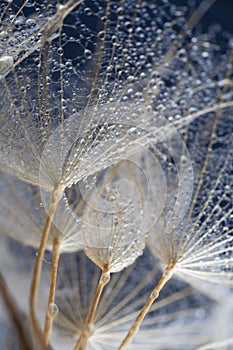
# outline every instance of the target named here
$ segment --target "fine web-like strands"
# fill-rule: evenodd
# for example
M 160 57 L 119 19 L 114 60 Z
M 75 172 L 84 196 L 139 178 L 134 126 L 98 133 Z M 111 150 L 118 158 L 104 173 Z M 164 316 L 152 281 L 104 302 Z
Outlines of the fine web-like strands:
M 35 261 L 36 251 L 30 248 L 20 244 L 6 237 L 1 236 L 1 250 L 0 258 L 1 268 L 4 273 L 5 278 L 10 291 L 13 297 L 19 306 L 21 311 L 20 315 L 22 323 L 26 329 L 28 339 L 32 337 L 35 349 L 39 347 L 35 340 L 33 335 L 30 331 L 29 307 L 28 302 L 29 298 L 30 286 L 33 270 L 33 265 Z M 49 278 L 52 260 L 50 254 L 46 254 L 45 266 L 46 268 L 43 272 L 39 294 L 40 306 L 37 310 L 37 316 L 41 325 L 43 325 L 45 313 L 47 306 L 49 287 Z M 5 321 L 5 322 L 1 328 L 1 333 L 3 336 L 4 327 L 9 326 L 9 332 L 11 329 L 11 333 L 6 333 L 1 343 L 3 348 L 6 349 L 18 349 L 17 344 L 21 350 L 20 344 L 16 339 L 17 331 L 15 328 L 12 335 L 12 322 Z M 48 349 L 48 348 L 42 347 L 42 349 Z M 6 347 L 2 345 L 6 344 Z
M 93 320 L 88 329 L 89 334 L 86 346 L 86 350 L 99 349 L 97 350 L 117 349 L 127 329 L 145 300 L 147 291 L 156 280 L 159 272 L 154 260 L 147 251 L 135 264 L 119 273 L 114 275 L 102 295 Z M 204 316 L 211 304 L 209 300 L 200 296 L 192 295 L 192 289 L 184 284 L 175 283 L 171 285 L 170 293 L 163 296 L 156 306 L 152 308 L 150 316 L 132 345 L 132 349 L 173 349 L 193 349 L 195 345 L 203 344 L 211 339 L 209 330 L 204 325 L 203 321 L 200 329 L 200 315 Z M 59 273 L 56 303 L 59 308 L 59 313 L 55 321 L 52 345 L 57 349 L 71 349 L 75 344 L 83 329 L 84 324 L 98 284 L 100 272 L 81 252 L 75 255 L 62 257 Z
M 159 294 L 165 283 L 176 273 L 189 282 L 189 275 L 206 281 L 232 285 L 233 252 L 232 219 L 232 125 L 230 121 L 232 117 L 230 111 L 226 114 L 215 113 L 190 124 L 183 132 L 194 166 L 194 184 L 192 200 L 190 204 L 183 198 L 179 196 L 179 175 L 187 165 L 187 158 L 180 158 L 180 164 L 176 164 L 173 160 L 165 163 L 167 168 L 165 174 L 167 178 L 168 188 L 167 192 L 169 201 L 165 203 L 163 212 L 153 228 L 149 241 L 149 247 L 165 266 L 166 268 L 160 280 L 150 295 L 146 303 L 138 315 L 130 330 L 119 348 L 123 349 L 131 340 L 144 318 L 150 307 Z M 185 210 L 181 221 L 175 200 L 181 201 Z M 174 187 L 175 172 L 178 179 Z M 173 226 L 169 225 L 172 220 Z
M 20 241 L 24 244 L 36 248 L 38 248 L 47 214 L 42 202 L 39 188 L 24 182 L 7 173 L 1 172 L 0 185 L 0 222 L 1 232 L 6 235 L 16 239 Z M 53 243 L 56 239 L 60 244 L 61 252 L 67 252 L 79 250 L 81 248 L 78 244 L 81 240 L 81 232 L 75 220 L 65 209 L 65 205 L 61 202 L 57 209 L 51 229 L 47 244 L 45 249 L 52 250 Z M 80 198 L 80 194 L 76 192 L 76 187 L 73 191 L 77 202 L 72 204 L 74 213 L 82 211 L 83 202 Z M 69 200 L 69 193 L 67 197 Z
M 147 217 L 147 194 L 144 190 L 144 184 L 147 180 L 143 170 L 139 167 L 138 158 L 142 156 L 140 154 L 126 160 L 122 160 L 117 166 L 109 168 L 104 172 L 96 174 L 96 176 L 88 179 L 79 185 L 83 194 L 86 188 L 85 197 L 86 205 L 81 219 L 82 223 L 82 230 L 84 249 L 89 258 L 96 263 L 99 267 L 103 269 L 107 267 L 110 272 L 116 272 L 133 263 L 137 256 L 141 255 L 145 245 L 145 240 L 151 223 Z M 160 193 L 162 193 L 163 188 L 160 188 Z M 159 189 L 156 193 L 159 194 Z
M 198 346 L 196 350 L 204 350 L 225 349 L 230 350 L 233 344 L 232 329 L 233 314 L 232 311 L 232 293 L 227 294 L 222 296 L 227 299 L 227 301 L 224 305 L 224 302 L 220 302 L 216 305 L 214 309 L 217 309 L 213 313 L 211 326 L 213 330 L 213 335 L 211 341 L 203 344 L 202 346 Z M 216 317 L 215 313 L 220 313 L 225 316 L 222 317 L 224 320 L 221 325 Z
M 155 227 L 151 236 L 150 246 L 154 252 L 161 260 L 163 264 L 168 264 L 173 260 L 176 265 L 175 269 L 179 274 L 201 278 L 210 282 L 228 283 L 232 283 L 232 268 L 233 264 L 232 249 L 232 148 L 232 110 L 220 116 L 219 114 L 209 116 L 208 119 L 202 118 L 195 123 L 190 125 L 185 132 L 187 145 L 193 162 L 194 176 L 194 185 L 192 201 L 183 219 L 174 230 L 167 230 L 167 218 L 169 211 L 165 209 L 163 214 Z M 173 216 L 178 215 L 174 211 Z M 178 170 L 182 171 L 182 167 Z
M 10 71 L 28 57 L 33 52 L 44 45 L 46 41 L 53 41 L 58 35 L 64 19 L 81 0 L 79 1 L 69 0 L 63 5 L 59 3 L 57 6 L 51 6 L 50 1 L 36 2 L 27 0 L 21 4 L 15 0 L 11 1 L 2 0 L 0 7 L 0 80 L 6 76 Z
M 16 241 L 9 238 L 1 234 L 1 244 L 0 257 L 1 269 L 11 294 L 22 312 L 22 321 L 25 321 L 29 335 L 32 335 L 30 331 L 30 322 L 28 316 L 29 307 L 28 303 L 29 297 L 31 279 L 33 274 L 33 266 L 36 256 L 36 251 L 29 247 L 22 245 Z M 48 271 L 42 275 L 42 287 L 40 291 L 40 308 L 37 309 L 37 315 L 39 320 L 43 324 L 47 301 L 48 300 L 49 280 L 49 273 Z M 49 271 L 51 267 L 51 258 L 47 253 L 46 260 L 46 265 Z
M 152 310 L 151 316 L 144 324 L 133 345 L 136 349 L 140 350 L 143 343 L 146 349 L 173 349 L 182 350 L 192 349 L 200 344 L 205 344 L 211 340 L 210 326 L 205 327 L 204 315 L 208 316 L 211 304 L 208 298 L 204 298 L 200 295 L 192 297 L 192 289 L 181 283 L 173 283 L 168 294 L 164 294 L 159 302 Z M 138 260 L 137 264 L 113 276 L 100 301 L 93 323 L 94 332 L 88 341 L 88 349 L 116 349 L 120 343 L 129 325 L 145 300 L 147 292 L 159 276 L 158 268 L 154 260 L 148 252 Z M 72 349 L 82 329 L 96 290 L 100 272 L 81 252 L 77 254 L 62 255 L 58 278 L 58 287 L 54 309 L 59 310 L 56 314 L 54 329 L 52 335 L 52 343 L 53 349 L 61 350 Z M 3 248 L 8 256 L 8 260 L 12 262 L 12 266 L 7 268 L 7 258 L 1 265 L 9 279 L 9 274 L 11 275 L 10 288 L 18 283 L 19 278 L 29 282 L 30 276 L 26 276 L 31 265 L 31 256 L 24 247 L 18 245 L 7 248 L 6 244 Z M 42 278 L 39 299 L 40 320 L 43 324 L 43 311 L 46 307 L 47 291 L 46 279 Z M 12 288 L 20 306 L 25 313 L 27 309 L 27 285 L 24 291 Z M 48 273 L 50 259 L 47 255 L 45 267 Z M 18 271 L 13 266 L 18 259 Z M 7 333 L 5 337 L 10 345 L 11 341 Z M 27 256 L 27 263 L 22 264 Z M 5 255 L 1 253 L 1 258 Z
M 164 65 L 164 55 L 171 64 L 178 66 L 177 59 L 183 72 L 185 66 L 192 63 L 180 56 L 179 47 L 187 46 L 187 57 L 190 51 L 186 41 L 191 42 L 191 35 L 187 33 L 188 40 L 176 35 L 185 23 L 182 14 L 162 1 L 155 7 L 150 4 L 128 1 L 119 5 L 118 1 L 95 2 L 89 7 L 84 0 L 67 18 L 57 37 L 51 42 L 45 29 L 42 45 L 9 71 L 0 81 L 1 154 L 0 163 L 2 167 L 30 183 L 35 184 L 52 191 L 48 212 L 41 240 L 31 288 L 31 317 L 34 328 L 39 329 L 36 325 L 35 309 L 37 289 L 39 283 L 43 256 L 53 218 L 65 187 L 69 186 L 87 176 L 120 160 L 124 153 L 133 153 L 137 139 L 142 139 L 143 144 L 148 144 L 164 122 L 159 103 L 161 96 L 168 96 L 167 90 L 172 90 L 167 77 L 167 70 Z M 208 73 L 202 61 L 196 71 L 186 68 L 196 89 L 200 86 L 200 68 L 203 73 L 201 77 L 206 80 Z M 176 125 L 183 124 L 182 118 L 189 120 L 188 113 L 174 121 Z M 211 109 L 217 108 L 211 98 L 205 104 Z M 157 111 L 152 111 L 151 102 L 157 98 Z M 174 46 L 177 56 L 173 57 L 173 51 L 166 48 Z M 161 23 L 167 20 L 171 24 L 163 28 Z M 213 83 L 213 90 L 219 88 L 219 81 Z M 158 11 L 161 16 L 156 20 Z M 188 101 L 187 110 L 191 107 Z
M 217 63 L 223 59 L 214 45 L 203 42 L 201 38 L 194 38 L 188 28 L 184 37 L 178 34 L 185 24 L 182 11 L 178 11 L 175 7 L 160 1 L 155 5 L 128 0 L 119 5 L 118 1 L 95 2 L 90 6 L 83 2 L 67 16 L 57 38 L 52 41 L 47 41 L 13 69 L 0 83 L 1 102 L 0 106 L 1 130 L 1 166 L 27 181 L 52 190 L 57 183 L 69 185 L 92 173 L 120 160 L 121 155 L 133 151 L 135 141 L 143 138 L 142 144 L 146 144 L 156 137 L 157 128 L 162 128 L 165 117 L 178 126 L 206 111 L 216 109 L 216 92 L 225 81 L 221 82 L 221 74 L 217 77 L 213 75 Z M 39 181 L 39 169 L 43 150 L 44 151 L 41 167 L 41 175 Z M 222 101 L 222 108 L 232 103 Z M 50 140 L 45 151 L 44 146 Z M 206 100 L 203 104 L 203 94 Z M 166 133 L 170 132 L 166 126 Z
M 223 348 L 224 349 L 230 349 L 233 344 L 232 331 L 233 314 L 232 291 L 227 292 L 229 293 L 222 294 L 222 298 L 214 305 L 212 316 L 212 325 L 211 327 L 213 331 L 213 335 L 211 341 L 204 345 L 199 347 L 198 350 L 217 349 Z M 221 315 L 222 322 L 219 322 L 219 316 Z
M 26 245 L 38 248 L 39 247 L 44 225 L 47 215 L 42 203 L 39 188 L 24 182 L 10 175 L 1 172 L 0 188 L 1 188 L 0 196 L 1 200 L 0 209 L 0 223 L 1 233 L 17 239 Z M 82 247 L 76 242 L 80 242 L 80 230 L 72 216 L 68 216 L 64 206 L 60 205 L 57 209 L 54 220 L 57 225 L 52 224 L 48 241 L 45 248 L 52 251 L 53 258 L 52 262 L 50 288 L 50 295 L 48 301 L 48 310 L 53 305 L 56 285 L 56 278 L 59 259 L 61 253 L 79 250 Z M 48 339 L 52 323 L 49 310 L 46 315 L 45 334 Z M 80 210 L 82 201 L 78 201 L 78 205 L 74 207 L 74 212 Z
M 82 182 L 79 186 L 86 202 L 81 220 L 81 227 L 83 238 L 83 243 L 85 252 L 90 259 L 98 266 L 102 269 L 102 273 L 98 285 L 93 303 L 86 318 L 85 325 L 78 341 L 74 349 L 84 349 L 88 338 L 88 330 L 94 317 L 102 293 L 105 286 L 109 283 L 110 277 L 110 273 L 118 272 L 132 264 L 138 256 L 142 254 L 145 244 L 146 233 L 150 229 L 145 227 L 146 215 L 145 211 L 146 207 L 146 196 L 140 185 L 143 180 L 143 174 L 138 173 L 141 169 L 137 167 L 136 157 L 121 162 L 116 166 L 106 170 L 104 173 L 97 174 L 94 178 L 86 180 L 82 188 Z M 90 184 L 92 180 L 92 187 Z
M 67 16 L 58 36 L 52 41 L 47 39 L 45 34 L 44 43 L 5 75 L 0 83 L 0 122 L 1 130 L 0 147 L 1 153 L 0 164 L 2 168 L 13 173 L 22 179 L 52 191 L 48 214 L 38 253 L 38 259 L 32 284 L 32 294 L 36 293 L 41 268 L 41 264 L 53 217 L 65 187 L 70 186 L 83 178 L 119 161 L 123 155 L 134 152 L 139 140 L 142 145 L 147 145 L 156 139 L 158 132 L 162 138 L 170 133 L 170 127 L 166 122 L 167 118 L 177 127 L 209 111 L 217 109 L 215 97 L 218 90 L 227 83 L 220 74 L 212 74 L 217 64 L 226 58 L 220 54 L 213 44 L 208 44 L 200 38 L 194 38 L 189 28 L 195 24 L 195 19 L 190 20 L 186 29 L 183 12 L 161 0 L 156 4 L 130 0 L 121 3 L 109 0 L 103 3 L 95 2 L 91 5 L 84 1 Z M 232 101 L 221 100 L 221 108 L 231 105 Z M 35 302 L 35 294 L 31 299 L 32 309 Z
M 232 80 L 230 74 L 225 75 L 229 53 L 227 41 L 223 52 L 217 44 L 215 29 L 202 36 L 195 36 L 192 31 L 198 19 L 214 1 L 206 0 L 200 10 L 187 21 L 184 9 L 176 7 L 164 0 L 153 2 L 127 0 L 123 1 L 110 0 L 102 1 L 72 1 L 47 3 L 24 1 L 21 8 L 17 0 L 1 2 L 1 18 L 0 49 L 5 56 L 0 56 L 0 167 L 33 185 L 38 185 L 49 192 L 42 193 L 42 201 L 47 213 L 31 287 L 31 320 L 40 345 L 44 346 L 35 315 L 35 308 L 44 252 L 52 222 L 57 223 L 56 210 L 65 188 L 71 186 L 84 178 L 104 169 L 137 151 L 140 145 L 148 147 L 152 143 L 167 140 L 174 136 L 174 127 L 181 128 L 203 115 L 209 120 L 209 113 L 232 106 Z M 195 178 L 193 201 L 182 225 L 174 232 L 174 216 L 167 213 L 166 208 L 156 229 L 159 248 L 156 253 L 160 260 L 181 273 L 196 275 L 204 278 L 211 271 L 211 280 L 219 280 L 221 269 L 223 278 L 232 273 L 231 246 L 231 234 L 225 233 L 225 219 L 230 212 L 222 196 L 228 197 L 229 189 L 221 189 L 223 174 L 231 172 L 227 158 L 218 181 L 213 186 L 208 154 L 201 171 L 198 167 L 199 158 L 194 157 L 200 179 Z M 220 191 L 220 199 L 213 194 L 207 198 L 206 205 L 202 203 L 202 192 L 212 186 L 213 192 Z M 171 234 L 172 240 L 164 240 L 164 226 Z M 171 200 L 175 199 L 171 177 L 170 186 Z M 27 29 L 28 20 L 32 22 L 36 17 L 36 25 Z M 191 145 L 199 131 L 195 130 L 189 141 Z M 214 142 L 210 141 L 207 153 L 211 155 Z M 217 209 L 217 224 L 210 220 Z M 218 213 L 219 207 L 227 210 L 223 217 Z M 186 157 L 182 158 L 181 169 L 185 170 Z M 213 134 L 204 135 L 211 140 L 215 132 L 213 122 Z M 174 207 L 175 219 L 177 210 L 183 206 L 178 205 Z M 219 230 L 223 229 L 223 238 L 219 239 Z M 91 256 L 96 247 L 88 248 Z M 192 220 L 194 211 L 201 212 Z M 185 211 L 178 215 L 178 224 Z M 220 263 L 215 259 L 220 254 Z M 168 197 L 168 207 L 172 205 Z M 160 210 L 156 202 L 155 210 Z

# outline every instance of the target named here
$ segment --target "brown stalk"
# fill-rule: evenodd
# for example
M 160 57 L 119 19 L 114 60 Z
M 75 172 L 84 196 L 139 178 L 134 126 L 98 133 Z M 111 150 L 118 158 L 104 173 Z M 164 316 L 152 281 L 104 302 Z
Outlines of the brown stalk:
M 97 307 L 104 288 L 109 282 L 110 280 L 110 273 L 108 268 L 104 268 L 100 277 L 95 296 L 89 312 L 85 322 L 84 328 L 73 350 L 85 350 L 86 348 L 88 338 L 91 336 L 91 332 L 90 325 L 92 322 L 94 318 Z
M 52 268 L 50 280 L 50 289 L 49 294 L 48 305 L 44 326 L 44 333 L 45 343 L 48 344 L 49 338 L 51 334 L 52 331 L 53 321 L 57 314 L 53 308 L 54 308 L 55 295 L 56 285 L 58 266 L 60 255 L 60 247 L 61 243 L 58 239 L 54 239 L 53 243 L 52 254 Z
M 44 254 L 46 247 L 47 242 L 49 233 L 51 228 L 53 218 L 57 208 L 57 206 L 62 197 L 64 188 L 59 185 L 56 185 L 53 191 L 49 209 L 47 218 L 45 226 L 43 231 L 41 240 L 34 268 L 33 278 L 31 284 L 29 302 L 29 314 L 31 322 L 32 330 L 39 344 L 42 349 L 47 349 L 47 347 L 36 317 L 36 308 L 38 292 L 43 260 Z
M 172 264 L 168 265 L 159 281 L 158 282 L 148 298 L 145 304 L 138 315 L 136 319 L 132 325 L 126 336 L 122 342 L 118 350 L 122 350 L 126 349 L 126 346 L 131 342 L 133 338 L 136 334 L 140 326 L 154 301 L 159 297 L 160 292 L 164 286 L 171 278 L 173 274 L 173 270 L 175 266 L 175 263 L 170 263 Z
M 0 274 L 0 293 L 5 305 L 10 319 L 14 327 L 15 328 L 21 345 L 24 350 L 33 350 L 34 348 L 31 340 L 27 333 L 27 332 L 22 323 L 21 319 L 20 310 L 19 310 L 17 305 L 10 293 L 6 284 L 4 277 L 3 277 L 1 271 Z

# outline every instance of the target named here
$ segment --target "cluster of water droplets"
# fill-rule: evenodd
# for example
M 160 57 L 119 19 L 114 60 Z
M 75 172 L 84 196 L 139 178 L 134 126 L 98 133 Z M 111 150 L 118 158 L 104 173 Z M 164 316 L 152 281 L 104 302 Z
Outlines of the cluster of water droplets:
M 43 39 L 38 46 L 11 71 L 8 70 L 15 58 L 2 57 L 1 103 L 1 128 L 3 136 L 1 143 L 1 164 L 8 170 L 15 173 L 24 180 L 37 184 L 41 156 L 47 143 L 41 166 L 46 174 L 40 177 L 40 186 L 50 188 L 57 182 L 70 185 L 91 173 L 86 168 L 92 168 L 92 173 L 108 166 L 118 161 L 124 152 L 130 153 L 135 146 L 131 136 L 140 139 L 144 135 L 150 136 L 142 142 L 146 145 L 156 141 L 156 133 L 163 119 L 167 119 L 177 127 L 193 119 L 197 110 L 213 107 L 217 91 L 221 88 L 216 78 L 209 74 L 212 68 L 212 58 L 216 56 L 216 47 L 202 43 L 200 38 L 194 37 L 188 28 L 184 38 L 180 33 L 185 21 L 183 13 L 163 0 L 157 4 L 147 3 L 137 4 L 133 1 L 128 0 L 124 7 L 120 7 L 117 1 L 102 3 L 93 1 L 90 5 L 84 1 L 75 7 L 73 2 L 69 1 L 70 6 L 60 5 L 56 10 L 51 6 L 37 9 L 33 6 L 33 15 L 40 12 L 40 16 L 45 23 L 41 31 Z M 16 18 L 24 17 L 25 21 L 31 19 L 26 6 L 15 13 Z M 57 19 L 60 13 L 60 34 L 50 40 L 47 34 L 58 26 Z M 115 150 L 106 151 L 111 143 L 115 144 Z M 48 7 L 49 11 L 43 16 L 43 9 Z M 166 135 L 169 126 L 160 133 Z M 105 157 L 98 161 L 104 150 Z M 24 53 L 23 45 L 19 44 L 20 50 Z M 69 151 L 66 145 L 72 145 Z M 51 161 L 55 152 L 55 160 Z
M 215 42 L 216 28 L 204 36 L 195 36 L 185 23 L 184 11 L 161 0 L 156 4 L 143 2 L 139 4 L 129 0 L 121 7 L 118 1 L 102 3 L 95 1 L 91 3 L 84 1 L 74 6 L 74 2 L 70 1 L 65 5 L 53 6 L 27 2 L 20 8 L 15 1 L 3 5 L 1 38 L 5 53 L 0 57 L 1 91 L 1 166 L 26 181 L 50 190 L 58 183 L 68 187 L 118 162 L 124 157 L 128 157 L 141 148 L 154 143 L 163 142 L 166 138 L 173 137 L 174 149 L 180 155 L 180 149 L 175 143 L 176 128 L 182 128 L 200 115 L 216 110 L 216 97 L 224 90 L 220 100 L 222 104 L 230 102 L 232 98 L 230 77 L 225 78 L 227 55 L 227 51 L 223 54 Z M 176 226 L 189 202 L 189 195 L 183 194 L 183 204 L 181 199 L 175 208 L 176 214 L 171 225 Z M 178 176 L 174 175 L 178 186 L 188 189 L 190 173 L 186 174 L 183 182 L 179 184 Z M 168 183 L 172 193 L 169 205 L 171 209 L 177 203 L 172 184 Z M 187 168 L 187 154 L 182 157 L 183 170 Z M 43 203 L 47 209 L 47 198 L 44 194 Z M 39 30 L 42 39 L 35 39 Z M 35 45 L 29 41 L 33 38 L 37 41 Z
M 77 216 L 76 220 L 82 232 L 82 243 L 86 253 L 96 264 L 102 268 L 107 266 L 111 272 L 116 272 L 133 263 L 137 256 L 141 255 L 145 245 L 146 235 L 151 224 L 148 219 L 147 206 L 147 195 L 145 188 L 148 190 L 147 178 L 136 159 L 130 159 L 124 160 L 116 166 L 108 168 L 105 172 L 100 172 L 96 175 L 86 178 L 78 184 L 79 190 L 82 195 L 84 203 L 83 212 L 81 218 L 76 209 L 76 202 L 73 202 L 73 198 L 67 192 L 66 203 L 72 216 Z
M 141 348 L 150 349 L 160 349 L 163 343 L 167 348 L 186 349 L 191 349 L 200 342 L 208 341 L 210 335 L 207 330 L 210 325 L 205 323 L 211 304 L 210 300 L 199 293 L 191 293 L 183 282 L 178 286 L 170 280 L 170 288 L 165 290 L 159 302 L 151 309 L 150 315 L 144 322 L 134 341 L 134 346 L 137 350 Z M 93 346 L 98 345 L 103 340 L 106 344 L 105 348 L 117 349 L 125 334 L 125 329 L 129 327 L 134 318 L 136 313 L 145 302 L 145 297 L 160 275 L 157 263 L 148 252 L 127 269 L 112 275 L 111 280 L 105 289 L 96 312 L 95 321 L 91 325 L 92 333 L 87 344 Z M 88 312 L 88 306 L 91 301 L 98 282 L 99 273 L 81 251 L 78 255 L 72 255 L 61 257 L 59 284 L 57 292 L 57 302 L 59 306 L 59 315 L 55 320 L 52 344 L 56 348 L 63 340 L 72 349 L 82 329 L 83 321 Z M 68 274 L 74 263 L 76 268 L 72 275 Z M 194 314 L 193 305 L 197 306 Z M 85 290 L 85 296 L 81 293 Z M 80 304 L 80 300 L 86 301 Z M 200 338 L 196 336 L 200 333 Z
M 232 281 L 232 195 L 231 191 L 232 157 L 230 134 L 231 110 L 224 112 L 220 109 L 232 106 L 232 66 L 229 59 L 232 43 L 224 32 L 224 50 L 216 43 L 221 30 L 214 26 L 206 35 L 194 35 L 191 22 L 187 22 L 186 9 L 175 6 L 166 0 L 150 1 L 81 1 L 71 0 L 60 2 L 25 0 L 20 8 L 18 0 L 13 0 L 0 3 L 0 167 L 16 176 L 5 175 L 1 176 L 0 211 L 2 232 L 37 248 L 50 205 L 52 189 L 59 183 L 65 190 L 54 217 L 47 248 L 51 250 L 54 237 L 60 241 L 62 251 L 69 252 L 84 248 L 86 255 L 100 268 L 118 272 L 131 264 L 143 253 L 147 239 L 156 258 L 164 265 L 176 260 L 178 272 L 218 282 Z M 53 318 L 58 314 L 58 305 L 51 303 L 48 311 Z M 69 271 L 64 273 L 67 279 L 73 274 Z
M 34 2 L 26 1 L 24 5 L 21 5 L 16 1 L 7 2 L 7 4 L 3 1 L 1 5 L 0 47 L 0 79 L 4 78 L 13 68 L 13 66 L 29 55 L 36 47 L 40 47 L 43 38 L 42 29 L 46 22 L 53 16 L 55 9 L 46 2 L 43 4 L 37 4 Z
M 170 210 L 178 219 L 180 212 L 176 209 L 175 200 L 180 200 L 184 209 L 187 198 L 186 193 L 179 198 L 179 183 L 174 160 L 164 162 L 160 154 L 161 164 L 167 168 L 164 172 L 167 182 L 167 206 L 165 202 L 161 218 L 153 230 L 150 239 L 152 250 L 164 263 L 168 263 L 171 259 L 178 261 L 177 268 L 179 272 L 215 282 L 232 283 L 232 186 L 232 148 L 231 141 L 232 129 L 230 125 L 231 111 L 224 111 L 221 116 L 214 114 L 208 116 L 208 118 L 202 117 L 192 123 L 184 130 L 187 148 L 192 159 L 193 175 L 193 189 L 190 203 L 188 202 L 181 221 L 175 230 L 169 230 Z
M 40 243 L 45 221 L 47 217 L 47 209 L 46 204 L 49 204 L 51 192 L 44 192 L 42 198 L 41 195 L 40 188 L 27 183 L 1 171 L 1 178 L 0 182 L 2 190 L 0 194 L 1 202 L 0 206 L 1 226 L 1 232 L 23 243 L 24 245 L 38 248 Z M 50 233 L 46 247 L 47 250 L 52 251 L 54 241 L 59 241 L 61 252 L 69 252 L 78 250 L 82 247 L 78 244 L 82 242 L 82 236 L 80 232 L 80 228 L 72 215 L 66 211 L 64 202 L 62 201 L 58 207 L 53 220 L 53 224 L 51 228 Z M 75 193 L 75 198 L 78 203 L 79 199 L 78 193 Z M 15 224 L 15 220 L 17 220 L 17 227 Z

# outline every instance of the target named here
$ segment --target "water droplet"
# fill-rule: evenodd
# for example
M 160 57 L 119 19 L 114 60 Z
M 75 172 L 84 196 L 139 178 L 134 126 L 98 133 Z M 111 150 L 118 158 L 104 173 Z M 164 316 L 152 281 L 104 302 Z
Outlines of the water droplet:
M 84 13 L 89 16 L 89 15 L 93 14 L 92 13 L 91 9 L 87 7 L 87 8 L 84 9 Z
M 131 127 L 133 128 L 130 128 L 127 132 L 130 138 L 131 137 L 133 138 L 137 136 L 139 132 L 138 131 L 136 127 Z
M 87 327 L 87 329 L 90 335 L 93 335 L 96 328 L 94 323 L 89 323 Z
M 110 196 L 109 197 L 109 201 L 112 202 L 116 200 L 116 196 L 112 195 Z
M 103 40 L 105 35 L 105 32 L 104 31 L 100 31 L 98 34 L 99 39 Z
M 54 318 L 57 317 L 59 310 L 58 306 L 54 303 L 50 303 L 48 307 L 48 312 L 50 316 Z
M 116 36 L 112 36 L 112 43 L 115 44 L 117 43 L 117 37 Z
M 124 12 L 124 8 L 123 7 L 119 7 L 117 10 L 117 15 L 122 15 Z
M 52 41 L 58 37 L 59 35 L 59 31 L 52 33 L 49 37 L 48 39 L 51 41 Z
M 67 61 L 65 65 L 67 69 L 71 69 L 72 67 L 72 61 Z
M 23 16 L 19 16 L 15 21 L 15 27 L 18 29 L 22 29 L 20 28 L 24 25 L 25 21 L 25 18 Z
M 0 40 L 4 42 L 5 42 L 9 39 L 9 35 L 7 31 L 1 31 L 0 34 Z
M 0 58 L 0 80 L 4 78 L 10 71 L 13 67 L 13 57 L 9 56 L 4 56 Z
M 186 165 L 188 161 L 187 157 L 184 155 L 182 155 L 181 158 L 181 163 L 182 165 Z
M 36 25 L 36 21 L 33 19 L 29 18 L 28 20 L 27 18 L 26 25 L 28 28 L 34 28 Z
M 84 58 L 91 59 L 93 55 L 91 51 L 87 49 L 84 51 L 84 55 L 86 57 Z
M 26 2 L 25 6 L 27 7 L 31 7 L 35 5 L 35 0 L 31 0 L 27 2 Z
M 62 54 L 63 52 L 63 51 L 62 47 L 59 47 L 57 51 L 59 53 L 57 54 Z

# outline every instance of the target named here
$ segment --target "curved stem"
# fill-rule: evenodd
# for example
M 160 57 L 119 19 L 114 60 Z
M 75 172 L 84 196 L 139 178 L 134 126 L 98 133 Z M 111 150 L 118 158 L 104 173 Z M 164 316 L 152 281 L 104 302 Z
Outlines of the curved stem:
M 58 266 L 60 255 L 60 247 L 61 243 L 58 239 L 54 239 L 53 243 L 52 254 L 52 268 L 50 280 L 50 290 L 49 294 L 48 305 L 44 326 L 44 333 L 45 343 L 48 344 L 49 338 L 52 330 L 53 322 L 53 321 L 57 314 L 54 303 L 55 299 L 55 295 L 56 285 Z
M 20 311 L 16 303 L 10 294 L 4 278 L 1 272 L 0 273 L 0 293 L 5 305 L 10 319 L 17 332 L 19 340 L 21 345 L 24 350 L 33 350 L 34 348 L 30 337 L 27 333 L 26 330 L 23 325 L 21 319 Z
M 46 344 L 37 320 L 36 313 L 36 309 L 37 297 L 41 273 L 44 254 L 52 222 L 57 206 L 59 202 L 62 197 L 64 188 L 58 185 L 54 189 L 52 195 L 51 201 L 45 226 L 43 231 L 39 248 L 34 268 L 33 276 L 31 284 L 29 302 L 29 314 L 31 322 L 32 329 L 36 337 L 36 339 L 39 343 L 39 346 L 43 349 L 47 349 Z
M 142 309 L 141 310 L 126 336 L 122 342 L 118 350 L 122 350 L 126 349 L 126 346 L 131 342 L 133 338 L 136 334 L 141 324 L 149 310 L 151 306 L 154 302 L 159 296 L 160 292 L 164 286 L 171 278 L 173 274 L 173 270 L 175 266 L 175 263 L 171 263 L 173 264 L 168 265 L 162 276 L 151 293 Z
M 97 307 L 104 288 L 109 282 L 110 280 L 110 273 L 108 269 L 104 269 L 100 277 L 98 285 L 93 302 L 85 322 L 84 328 L 73 350 L 85 350 L 88 338 L 91 336 L 92 330 L 90 326 L 94 318 Z

